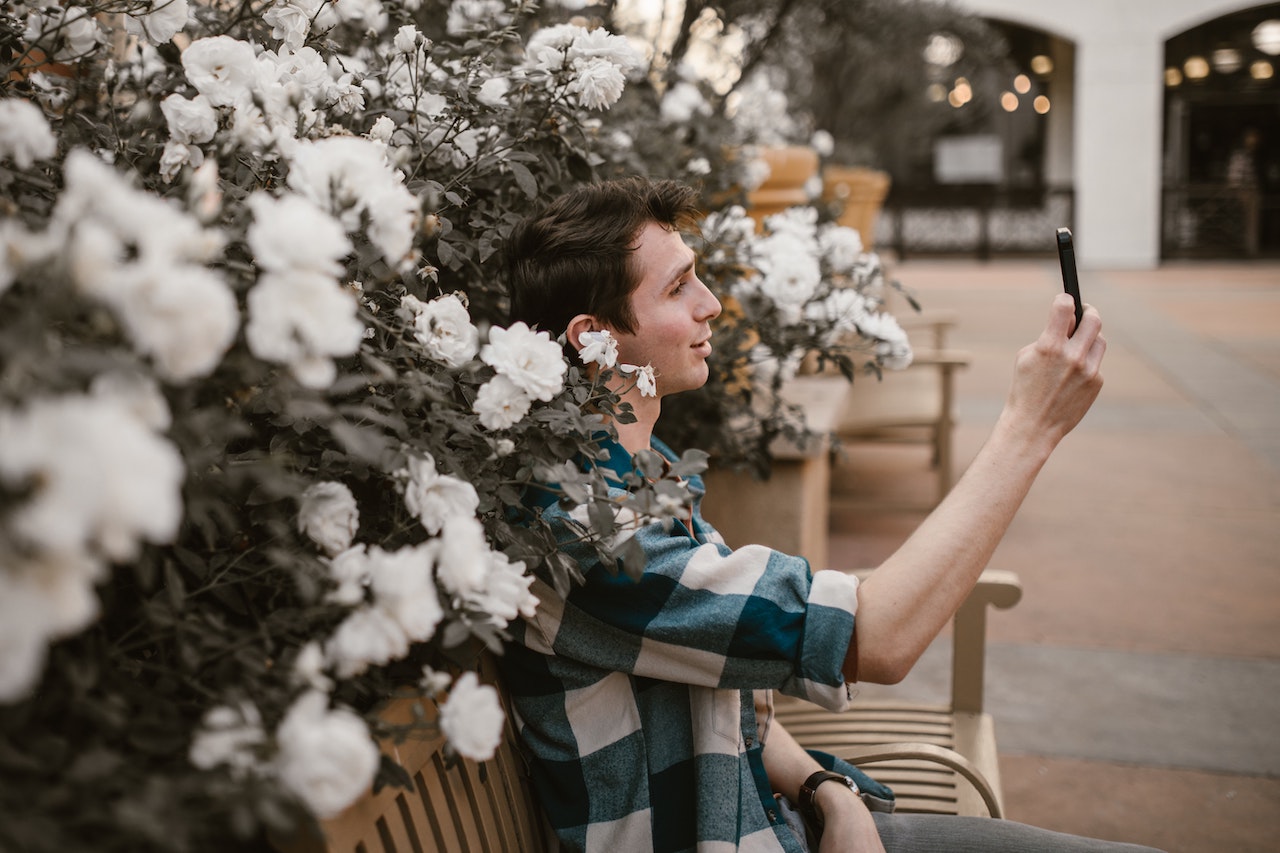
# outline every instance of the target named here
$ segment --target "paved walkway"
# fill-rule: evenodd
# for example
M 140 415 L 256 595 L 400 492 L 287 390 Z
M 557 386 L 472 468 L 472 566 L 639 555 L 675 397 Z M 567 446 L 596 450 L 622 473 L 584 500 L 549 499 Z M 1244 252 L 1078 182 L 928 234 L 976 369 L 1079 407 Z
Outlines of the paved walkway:
M 1107 382 L 1098 403 L 1047 465 L 991 566 L 1018 571 L 1026 592 L 1016 609 L 994 613 L 989 622 L 988 707 L 996 718 L 1009 816 L 1055 829 L 1150 844 L 1178 853 L 1259 853 L 1280 849 L 1280 324 L 1280 264 L 1172 264 L 1155 271 L 1081 271 L 1084 298 L 1100 308 L 1109 345 L 1104 371 Z M 1001 408 L 1016 350 L 1036 336 L 1061 279 L 1051 261 L 911 261 L 891 268 L 930 310 L 954 311 L 960 320 L 950 342 L 974 355 L 974 363 L 959 377 L 957 465 L 971 460 Z M 907 512 L 836 512 L 831 519 L 832 567 L 875 565 L 908 535 L 923 514 Z M 932 482 L 923 449 L 858 449 L 836 476 L 868 493 L 925 494 Z M 889 689 L 939 700 L 947 693 L 947 643 L 941 639 L 903 684 Z

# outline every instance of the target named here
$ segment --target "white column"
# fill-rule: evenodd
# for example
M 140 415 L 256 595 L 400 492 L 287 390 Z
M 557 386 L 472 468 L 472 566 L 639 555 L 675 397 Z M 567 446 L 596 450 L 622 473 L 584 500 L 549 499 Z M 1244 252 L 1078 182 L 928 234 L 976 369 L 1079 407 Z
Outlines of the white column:
M 1095 30 L 1086 44 L 1076 45 L 1075 176 L 1077 191 L 1076 234 L 1080 264 L 1089 267 L 1151 268 L 1159 261 L 1159 220 L 1161 181 L 1160 145 L 1163 44 L 1151 33 L 1139 41 L 1131 33 L 1109 33 Z

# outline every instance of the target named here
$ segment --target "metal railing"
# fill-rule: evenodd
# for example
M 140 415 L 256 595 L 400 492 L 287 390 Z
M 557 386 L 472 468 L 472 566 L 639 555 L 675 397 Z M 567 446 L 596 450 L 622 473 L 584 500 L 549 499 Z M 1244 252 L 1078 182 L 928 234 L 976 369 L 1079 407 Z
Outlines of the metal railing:
M 1163 258 L 1247 258 L 1280 254 L 1280 194 L 1269 194 L 1232 187 L 1222 183 L 1167 184 L 1162 192 L 1161 253 Z
M 1074 225 L 1074 189 L 1070 187 L 1038 186 L 1032 187 L 1004 187 L 990 184 L 909 186 L 895 184 L 890 191 L 876 230 L 877 245 L 891 247 L 901 260 L 911 255 L 940 254 L 972 255 L 984 260 L 997 255 L 1052 254 L 1055 250 L 1053 235 L 1057 227 Z

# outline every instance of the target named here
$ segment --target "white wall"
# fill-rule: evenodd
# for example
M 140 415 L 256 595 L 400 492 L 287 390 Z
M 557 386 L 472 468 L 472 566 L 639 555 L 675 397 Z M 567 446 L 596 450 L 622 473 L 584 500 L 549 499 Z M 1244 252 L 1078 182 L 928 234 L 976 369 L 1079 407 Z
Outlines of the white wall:
M 1059 0 L 957 0 L 959 5 L 977 14 L 1040 29 L 1073 41 L 1076 47 L 1073 107 L 1074 133 L 1068 156 L 1076 191 L 1076 235 L 1081 263 L 1088 267 L 1137 268 L 1155 267 L 1159 261 L 1159 240 L 1164 42 L 1176 34 L 1223 15 L 1261 4 L 1224 0 L 1075 0 L 1069 4 Z M 1050 173 L 1061 178 L 1063 145 L 1050 153 Z

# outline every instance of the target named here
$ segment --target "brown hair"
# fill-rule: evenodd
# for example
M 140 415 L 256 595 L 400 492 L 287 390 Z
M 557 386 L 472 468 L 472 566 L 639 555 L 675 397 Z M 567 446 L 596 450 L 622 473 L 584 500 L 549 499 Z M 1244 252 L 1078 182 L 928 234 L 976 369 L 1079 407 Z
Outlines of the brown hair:
M 630 307 L 630 297 L 639 282 L 631 261 L 634 241 L 646 224 L 652 221 L 674 230 L 693 227 L 698 217 L 696 190 L 670 180 L 657 181 L 636 177 L 582 186 L 560 197 L 539 213 L 521 222 L 511 233 L 506 248 L 507 273 L 511 296 L 511 322 L 522 321 L 558 337 L 576 314 L 590 314 L 623 332 L 634 332 L 635 319 Z

